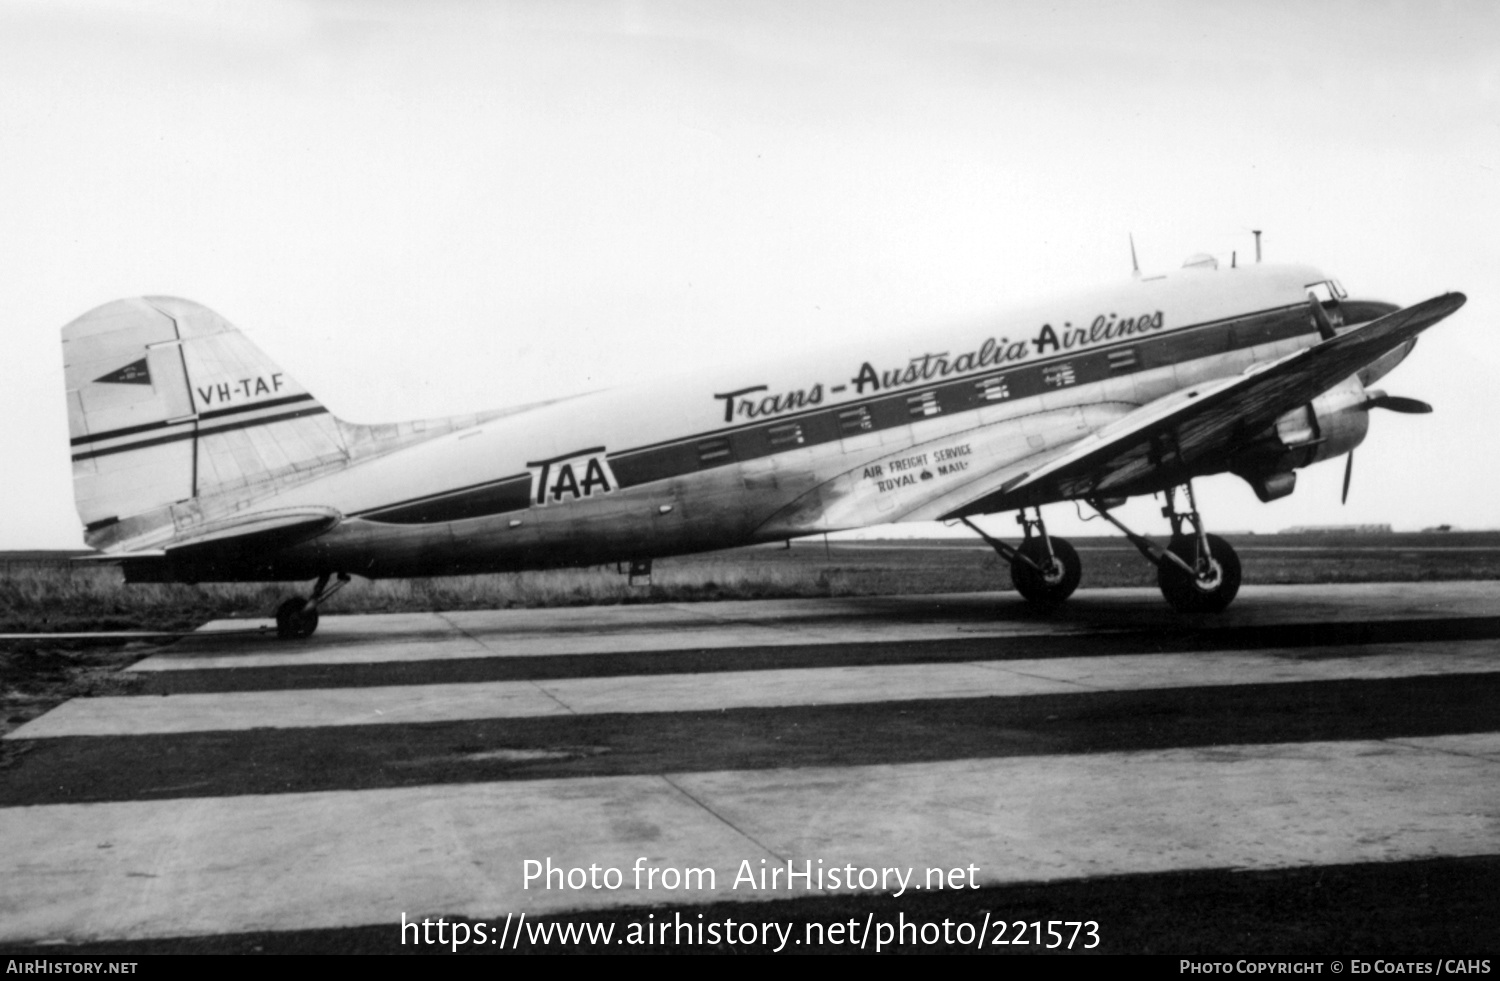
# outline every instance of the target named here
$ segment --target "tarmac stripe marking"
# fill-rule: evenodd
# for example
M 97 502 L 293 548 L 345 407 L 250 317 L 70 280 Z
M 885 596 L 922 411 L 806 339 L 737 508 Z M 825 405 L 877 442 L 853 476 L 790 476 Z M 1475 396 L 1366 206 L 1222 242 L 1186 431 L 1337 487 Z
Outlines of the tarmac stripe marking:
M 1285 625 L 1231 629 L 1186 629 L 1175 632 L 1141 631 L 1011 637 L 960 636 L 934 640 L 849 643 L 835 646 L 821 643 L 555 655 L 455 656 L 426 657 L 435 644 L 408 645 L 409 659 L 394 660 L 382 657 L 336 664 L 316 663 L 150 671 L 130 676 L 138 684 L 128 693 L 144 697 L 190 693 L 553 679 L 929 663 L 945 663 L 1152 653 L 1267 650 L 1277 648 L 1341 647 L 1346 655 L 1356 646 L 1418 641 L 1429 646 L 1478 639 L 1500 640 L 1500 617 L 1466 617 L 1395 623 Z
M 833 652 L 844 645 L 987 638 L 1002 643 L 1154 633 L 1170 637 L 1184 634 L 1306 629 L 1308 636 L 1292 643 L 1323 644 L 1338 631 L 1400 630 L 1428 620 L 1451 621 L 1492 621 L 1500 598 L 1500 582 L 1447 582 L 1436 584 L 1370 584 L 1355 586 L 1246 586 L 1232 609 L 1212 618 L 1212 625 L 1188 624 L 1163 603 L 1157 590 L 1145 588 L 1079 590 L 1062 612 L 1040 616 L 1013 594 L 961 594 L 660 604 L 583 608 L 323 616 L 317 635 L 305 641 L 278 641 L 270 620 L 215 621 L 157 655 L 137 663 L 132 670 L 159 671 L 444 659 L 732 649 L 821 645 Z
M 123 939 L 354 926 L 445 914 L 484 918 L 672 902 L 793 898 L 818 892 L 732 888 L 741 862 L 776 861 L 766 850 L 817 866 L 940 868 L 978 866 L 977 883 L 992 884 L 1210 868 L 1264 869 L 1494 853 L 1500 817 L 1500 733 L 1392 742 L 1376 741 L 1281 744 L 855 767 L 648 776 L 0 809 L 0 837 L 18 859 L 0 883 L 0 941 Z M 523 861 L 549 859 L 557 866 L 631 869 L 640 857 L 647 867 L 713 868 L 713 889 L 523 889 Z
M 157 698 L 117 696 L 72 700 L 5 736 L 14 739 L 381 724 L 530 717 L 569 713 L 657 713 L 749 707 L 875 703 L 902 700 L 1017 696 L 1084 691 L 1113 691 L 1498 672 L 1497 642 L 1484 640 L 1442 645 L 1398 644 L 1342 648 L 1338 657 L 1301 657 L 1292 652 L 1223 652 L 1191 655 L 1159 654 L 909 665 L 896 665 L 474 683 L 191 694 Z
M 16 754 L 0 786 L 0 807 L 405 787 L 466 783 L 631 776 L 708 771 L 928 763 L 962 759 L 1160 750 L 1230 744 L 1380 740 L 1391 742 L 1495 730 L 1500 673 L 1067 694 L 636 714 L 569 715 L 406 724 L 41 739 L 7 744 Z

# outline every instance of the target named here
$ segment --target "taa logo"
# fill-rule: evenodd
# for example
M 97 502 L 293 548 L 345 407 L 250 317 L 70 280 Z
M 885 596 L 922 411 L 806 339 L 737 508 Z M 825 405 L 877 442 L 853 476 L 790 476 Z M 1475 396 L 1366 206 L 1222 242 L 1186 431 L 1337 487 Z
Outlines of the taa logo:
M 597 447 L 542 461 L 529 462 L 527 466 L 531 476 L 531 501 L 538 506 L 575 500 L 614 491 L 618 485 L 606 459 L 604 447 Z

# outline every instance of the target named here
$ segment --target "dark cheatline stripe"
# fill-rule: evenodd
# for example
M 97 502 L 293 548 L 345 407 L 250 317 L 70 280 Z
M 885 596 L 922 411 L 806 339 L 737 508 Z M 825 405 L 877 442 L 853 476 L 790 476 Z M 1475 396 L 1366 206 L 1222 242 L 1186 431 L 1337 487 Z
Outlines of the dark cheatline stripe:
M 397 524 L 439 523 L 527 509 L 530 504 L 531 479 L 528 473 L 428 497 L 358 513 L 352 516 L 378 522 Z
M 206 410 L 198 414 L 200 421 L 221 418 L 238 414 L 252 410 L 272 408 L 280 406 L 312 401 L 314 397 L 310 394 L 304 394 L 288 396 L 249 404 L 218 409 Z
M 1487 732 L 1494 729 L 1500 674 L 1463 674 L 1408 678 L 788 707 L 674 713 L 586 715 L 432 723 L 14 740 L 6 744 L 15 761 L 0 784 L 0 806 L 207 797 L 680 772 L 918 763 L 960 759 L 1155 750 L 1220 745 L 1395 738 Z
M 204 438 L 231 431 L 275 423 L 325 413 L 329 410 L 320 405 L 309 408 L 241 421 L 226 425 L 217 425 L 211 428 L 195 428 L 183 432 L 82 453 L 74 454 L 72 460 L 78 461 L 146 448 L 193 438 Z
M 164 428 L 174 425 L 183 425 L 183 421 L 176 422 L 161 421 L 87 434 L 71 439 L 70 445 L 76 446 Z M 311 394 L 301 394 L 228 408 L 201 412 L 197 416 L 198 420 L 218 418 L 254 410 L 258 410 L 313 400 Z
M 191 424 L 192 418 L 171 422 L 164 420 L 156 422 L 120 428 L 103 432 L 87 434 L 70 439 L 70 445 L 75 446 L 85 445 L 89 443 L 163 429 L 170 427 Z
M 1275 625 L 1246 627 L 1140 631 L 1100 634 L 1009 637 L 966 637 L 930 640 L 558 655 L 484 657 L 343 664 L 317 664 L 135 672 L 133 694 L 144 696 L 197 693 L 364 687 L 742 671 L 1072 657 L 1279 648 L 1343 647 L 1366 644 L 1428 642 L 1500 638 L 1500 616 L 1412 621 Z M 1296 655 L 1303 660 L 1318 656 L 1306 649 Z M 1329 656 L 1348 656 L 1347 650 Z
M 1328 958 L 1408 956 L 1431 965 L 1433 958 L 1490 958 L 1490 972 L 1496 971 L 1494 929 L 1500 918 L 1500 856 L 1484 855 L 1249 871 L 1219 869 L 1121 875 L 904 895 L 836 895 L 751 903 L 732 902 L 601 910 L 526 919 L 529 924 L 614 924 L 613 940 L 624 936 L 632 923 L 718 923 L 791 924 L 793 939 L 806 936 L 806 925 L 857 922 L 940 924 L 946 919 L 982 927 L 989 911 L 993 942 L 996 921 L 1096 920 L 1100 941 L 1093 951 L 1074 949 L 1094 955 L 1138 955 L 1110 968 L 1165 968 L 1153 975 L 1176 974 L 1181 956 L 1196 962 L 1297 957 L 1322 963 L 1328 977 Z M 400 917 L 388 923 L 349 927 L 78 944 L 18 945 L 7 949 L 12 956 L 57 959 L 99 954 L 136 958 L 172 955 L 429 953 L 451 956 L 450 944 L 418 945 L 409 927 L 403 944 Z M 761 947 L 669 943 L 646 946 L 530 943 L 522 939 L 518 953 L 738 953 L 763 951 Z M 977 952 L 972 945 L 920 944 L 892 946 L 892 953 Z M 1066 951 L 986 943 L 982 953 L 1062 956 Z M 147 960 L 136 971 L 151 977 L 159 967 L 178 971 L 195 962 Z M 444 921 L 501 930 L 507 910 L 490 920 L 444 917 Z M 848 944 L 792 948 L 800 952 L 851 953 L 858 947 Z M 457 953 L 490 954 L 502 952 L 498 945 L 458 946 Z M 408 923 L 426 914 L 409 910 Z
M 1053 354 L 1004 369 L 981 369 L 950 380 L 925 385 L 912 382 L 886 389 L 886 393 L 843 402 L 829 408 L 783 413 L 766 423 L 750 423 L 619 451 L 611 459 L 671 448 L 685 441 L 751 432 L 764 435 L 765 428 L 814 416 L 836 418 L 843 413 L 880 404 L 900 409 L 885 416 L 889 426 L 913 421 L 905 400 L 935 391 L 944 414 L 994 401 L 975 393 L 993 387 L 987 383 L 1003 380 L 1009 401 L 1124 374 L 1111 360 L 1128 351 L 1134 356 L 1126 366 L 1141 370 L 1171 366 L 1180 362 L 1279 341 L 1312 333 L 1303 304 L 1179 327 L 1157 334 L 1139 335 L 1078 350 Z M 1065 362 L 1073 368 L 1073 381 L 1060 386 L 1043 382 L 1043 371 L 1052 372 Z M 1009 387 L 1012 375 L 1019 375 L 1020 389 Z
M 72 461 L 77 462 L 118 453 L 132 451 L 175 442 L 192 438 L 197 435 L 197 429 L 190 428 L 181 432 L 165 436 L 140 440 L 131 443 L 103 449 L 76 453 L 72 456 Z
M 907 425 L 929 414 L 913 415 L 913 399 L 923 399 L 939 415 L 949 416 L 1004 402 L 1015 401 L 1182 362 L 1307 334 L 1306 308 L 1296 306 L 1180 328 L 1162 334 L 1138 336 L 1075 351 L 1061 352 L 1006 369 L 979 371 L 956 378 L 904 384 L 875 395 L 804 412 L 783 414 L 761 423 L 746 424 L 610 454 L 610 463 L 623 488 L 772 455 L 790 448 L 823 444 L 856 435 Z M 848 414 L 863 409 L 857 426 Z
M 1174 329 L 1167 333 L 1135 336 L 1089 348 L 1057 353 L 1006 369 L 973 371 L 960 377 L 905 384 L 862 398 L 799 412 L 787 412 L 762 422 L 744 423 L 609 453 L 610 466 L 623 489 L 770 456 L 787 450 L 830 443 L 853 436 L 908 425 L 917 420 L 939 415 L 950 416 L 1005 402 L 1022 400 L 1051 392 L 1308 334 L 1306 309 L 1300 305 Z M 400 501 L 359 515 L 371 520 L 405 524 L 444 522 L 524 510 L 530 505 L 528 477 L 481 485 L 440 495 Z

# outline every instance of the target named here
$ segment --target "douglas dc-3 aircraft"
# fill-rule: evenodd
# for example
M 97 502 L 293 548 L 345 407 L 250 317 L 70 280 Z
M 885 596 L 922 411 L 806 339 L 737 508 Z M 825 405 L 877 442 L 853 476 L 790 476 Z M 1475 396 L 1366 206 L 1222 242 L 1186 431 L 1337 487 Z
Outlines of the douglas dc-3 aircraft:
M 1120 528 L 1158 570 L 1162 593 L 1181 612 L 1219 612 L 1233 600 L 1240 583 L 1240 563 L 1227 541 L 1206 532 L 1192 495 L 1192 478 L 1228 471 L 1246 480 L 1264 502 L 1292 493 L 1296 469 L 1352 451 L 1366 436 L 1370 409 L 1429 412 L 1429 406 L 1368 387 L 1409 354 L 1419 333 L 1460 308 L 1466 298 L 1453 292 L 1407 307 L 1349 298 L 1336 280 L 1313 268 L 1259 263 L 1227 268 L 1202 255 L 1175 272 L 1014 310 L 966 325 L 826 353 L 465 416 L 385 425 L 351 424 L 338 419 L 224 319 L 192 301 L 154 297 L 118 300 L 86 313 L 62 330 L 76 501 L 88 542 L 132 582 L 317 580 L 310 598 L 289 598 L 276 613 L 281 636 L 306 637 L 316 629 L 319 606 L 354 574 L 377 579 L 619 563 L 648 575 L 650 559 L 898 521 L 963 520 L 1008 560 L 1014 585 L 1029 601 L 1046 607 L 1067 599 L 1080 580 L 1080 558 L 1065 540 L 1048 534 L 1039 508 L 1052 502 L 1083 501 Z M 1130 496 L 1163 493 L 1172 536 L 1165 547 L 1124 527 L 1110 512 Z M 1017 511 L 1023 539 L 1012 546 L 977 529 L 971 516 Z

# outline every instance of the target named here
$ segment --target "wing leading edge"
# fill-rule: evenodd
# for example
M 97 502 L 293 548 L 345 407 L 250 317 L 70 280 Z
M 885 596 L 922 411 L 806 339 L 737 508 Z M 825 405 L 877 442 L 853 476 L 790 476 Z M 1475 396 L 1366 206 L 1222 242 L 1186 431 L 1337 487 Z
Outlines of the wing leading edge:
M 1414 339 L 1419 333 L 1457 311 L 1467 300 L 1457 292 L 1441 295 L 1390 314 L 1234 378 L 1216 380 L 1175 393 L 1139 409 L 1077 442 L 1066 452 L 1005 482 L 1000 489 L 946 513 L 946 519 L 1013 509 L 1057 500 L 1111 495 L 1127 488 L 1138 488 L 1157 475 L 1190 477 L 1197 467 L 1226 458 L 1224 447 L 1241 445 L 1274 424 L 1282 414 L 1313 399 L 1366 366 Z

